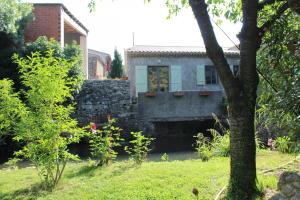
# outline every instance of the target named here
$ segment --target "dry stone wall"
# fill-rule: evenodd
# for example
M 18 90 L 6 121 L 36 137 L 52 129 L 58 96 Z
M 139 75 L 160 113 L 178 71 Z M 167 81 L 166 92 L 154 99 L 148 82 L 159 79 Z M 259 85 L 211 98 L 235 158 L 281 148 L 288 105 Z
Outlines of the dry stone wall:
M 77 101 L 77 108 L 76 113 L 79 125 L 84 126 L 88 125 L 91 122 L 95 122 L 99 126 L 107 121 L 107 116 L 109 115 L 115 118 L 118 118 L 119 124 L 117 124 L 127 132 L 137 130 L 139 129 L 139 125 L 136 112 L 135 111 L 134 105 L 131 104 L 130 94 L 130 90 L 129 81 L 125 80 L 88 80 L 83 83 L 82 89 L 76 99 Z

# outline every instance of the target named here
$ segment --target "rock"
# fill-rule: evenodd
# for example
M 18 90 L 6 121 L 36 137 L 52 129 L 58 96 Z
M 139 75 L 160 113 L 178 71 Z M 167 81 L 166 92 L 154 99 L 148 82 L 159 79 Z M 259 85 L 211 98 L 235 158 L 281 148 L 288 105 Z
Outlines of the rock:
M 278 188 L 280 192 L 271 197 L 270 200 L 300 200 L 300 176 L 298 173 L 294 172 L 286 172 L 282 173 L 279 179 L 278 186 Z
M 294 189 L 292 185 L 286 184 L 285 185 L 281 185 L 281 187 L 279 189 L 282 194 L 287 197 L 293 197 L 291 196 L 295 195 L 296 191 Z

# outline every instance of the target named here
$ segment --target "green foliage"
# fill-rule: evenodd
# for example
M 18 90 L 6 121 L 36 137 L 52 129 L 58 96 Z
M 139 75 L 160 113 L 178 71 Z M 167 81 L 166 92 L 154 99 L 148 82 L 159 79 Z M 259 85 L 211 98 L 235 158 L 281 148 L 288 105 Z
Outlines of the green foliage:
M 72 63 L 72 65 L 68 72 L 68 76 L 73 78 L 72 79 L 74 80 L 71 85 L 69 85 L 77 94 L 83 82 L 83 74 L 82 65 L 83 61 L 82 52 L 79 45 L 78 45 L 74 40 L 72 44 L 68 44 L 63 48 L 61 48 L 60 43 L 55 40 L 52 38 L 48 40 L 46 36 L 40 36 L 42 37 L 38 37 L 36 41 L 31 43 L 26 44 L 25 50 L 23 54 L 21 55 L 26 56 L 30 55 L 35 52 L 40 52 L 41 56 L 47 54 L 47 50 L 50 49 L 53 51 L 53 55 L 58 58 L 62 58 Z
M 145 161 L 149 151 L 151 150 L 149 147 L 154 139 L 154 138 L 147 137 L 142 134 L 142 131 L 138 131 L 140 132 L 131 132 L 131 134 L 134 139 L 130 141 L 130 144 L 132 144 L 132 147 L 127 146 L 125 147 L 125 151 L 129 154 L 131 159 L 133 159 L 135 163 L 139 165 L 143 163 Z
M 0 80 L 0 138 L 1 140 L 1 136 L 7 134 L 11 132 L 14 125 L 19 119 L 23 113 L 22 112 L 24 109 L 23 105 L 19 98 L 17 93 L 14 93 L 12 87 L 13 83 L 12 81 L 7 79 L 2 79 L 4 80 Z
M 0 108 L 0 112 L 11 109 L 14 105 L 18 106 L 18 113 L 21 113 L 18 123 L 10 122 L 14 132 L 14 140 L 26 143 L 20 151 L 16 152 L 16 156 L 22 158 L 27 159 L 33 163 L 38 171 L 39 176 L 42 178 L 44 187 L 51 190 L 56 186 L 60 179 L 67 163 L 70 159 L 77 160 L 78 157 L 68 152 L 67 146 L 72 143 L 78 142 L 83 132 L 82 129 L 77 128 L 77 121 L 71 118 L 70 115 L 74 109 L 72 105 L 66 107 L 63 105 L 65 101 L 71 94 L 71 89 L 66 85 L 73 82 L 73 79 L 67 77 L 67 73 L 71 67 L 72 63 L 61 58 L 54 58 L 53 51 L 49 50 L 43 58 L 39 53 L 35 53 L 26 58 L 19 58 L 16 54 L 13 59 L 19 66 L 22 82 L 27 89 L 26 91 L 22 91 L 22 95 L 26 101 L 22 105 L 18 94 L 11 94 L 12 86 L 11 82 L 4 80 L 1 81 L 7 86 L 0 87 L 1 93 L 9 94 L 10 98 L 9 104 L 5 105 Z
M 213 156 L 211 151 L 211 147 L 209 139 L 202 134 L 204 133 L 199 133 L 195 136 L 194 136 L 196 139 L 195 148 L 199 157 L 202 161 L 207 161 Z
M 116 159 L 118 153 L 116 152 L 114 148 L 122 145 L 119 143 L 124 140 L 121 137 L 121 133 L 122 129 L 119 129 L 121 128 L 115 126 L 116 122 L 116 119 L 109 119 L 108 123 L 103 127 L 103 130 L 98 130 L 94 133 L 90 133 L 90 148 L 92 156 L 98 160 L 96 164 L 97 166 L 101 166 L 111 164 L 114 159 Z
M 284 137 L 280 137 L 276 138 L 275 143 L 275 148 L 279 151 L 283 153 L 290 153 L 290 138 L 286 136 L 282 136 Z
M 161 160 L 164 161 L 168 161 L 169 159 L 169 157 L 167 153 L 165 153 L 161 156 Z
M 122 61 L 121 55 L 120 54 L 117 50 L 116 48 L 114 51 L 114 58 L 111 64 L 111 70 L 109 74 L 110 78 L 121 78 L 123 74 Z
M 8 34 L 15 34 L 19 31 L 20 25 L 23 19 L 31 15 L 32 8 L 32 4 L 23 3 L 22 4 L 20 0 L 1 0 L 0 3 L 0 31 L 6 32 Z
M 227 129 L 223 132 L 223 135 L 220 134 L 217 130 L 213 129 L 208 129 L 208 131 L 212 134 L 213 138 L 211 142 L 211 150 L 213 155 L 216 156 L 228 157 L 230 154 L 230 131 L 231 130 Z
M 277 137 L 275 141 L 275 147 L 279 152 L 284 153 L 299 153 L 300 151 L 300 143 L 292 142 L 290 137 L 286 136 L 282 136 L 284 137 Z
M 279 136 L 288 135 L 291 139 L 292 142 L 296 143 L 300 141 L 300 102 L 299 98 L 300 94 L 300 50 L 298 41 L 300 40 L 300 28 L 298 24 L 300 17 L 292 12 L 285 12 L 282 17 L 278 19 L 266 34 L 262 42 L 262 46 L 258 53 L 257 59 L 259 68 L 267 77 L 271 82 L 273 87 L 263 79 L 261 79 L 259 87 L 259 96 L 258 100 L 259 108 L 257 111 L 257 120 L 260 125 L 269 129 L 274 135 Z M 272 14 L 271 8 L 264 10 L 264 15 L 268 16 Z M 266 16 L 263 20 L 268 20 Z

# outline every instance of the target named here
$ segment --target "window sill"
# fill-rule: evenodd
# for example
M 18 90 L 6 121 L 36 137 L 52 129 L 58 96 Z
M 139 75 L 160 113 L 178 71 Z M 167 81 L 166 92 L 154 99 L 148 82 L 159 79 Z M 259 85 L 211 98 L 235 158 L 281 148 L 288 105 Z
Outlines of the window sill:
M 178 92 L 173 92 L 173 96 L 177 97 L 181 97 L 184 96 L 184 92 L 182 92 L 176 91 Z

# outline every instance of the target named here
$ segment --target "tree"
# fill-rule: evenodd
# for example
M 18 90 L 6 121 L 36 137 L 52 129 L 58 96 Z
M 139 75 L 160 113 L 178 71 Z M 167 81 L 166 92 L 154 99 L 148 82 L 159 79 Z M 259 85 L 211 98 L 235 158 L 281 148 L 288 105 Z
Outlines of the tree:
M 22 3 L 18 0 L 0 0 L 0 79 L 9 78 L 15 81 L 17 80 L 19 76 L 18 74 L 17 65 L 13 63 L 11 58 L 13 54 L 18 52 L 22 48 L 24 47 L 24 36 L 23 34 L 26 26 L 33 18 L 32 9 L 32 5 L 24 3 Z M 1 137 L 0 135 L 0 162 L 5 160 L 9 157 L 7 156 L 12 154 L 14 150 L 19 148 L 19 144 L 13 141 L 10 135 L 5 134 Z M 10 112 L 5 112 L 3 116 L 5 116 L 4 119 L 0 119 L 0 124 L 6 119 L 12 120 L 10 118 L 16 114 L 15 110 L 13 110 L 14 114 Z M 12 130 L 8 128 L 1 130 L 6 133 Z M 8 89 L 8 81 L 2 86 Z M 8 99 L 4 100 L 0 98 L 0 101 L 9 103 Z M 8 97 L 6 92 L 6 95 L 2 94 L 2 98 Z M 19 88 L 18 84 L 14 84 L 15 88 Z M 14 120 L 18 121 L 18 117 Z
M 227 96 L 229 105 L 229 117 L 231 133 L 230 138 L 231 161 L 230 162 L 230 177 L 227 195 L 229 199 L 252 199 L 257 195 L 256 178 L 256 155 L 254 127 L 255 111 L 257 95 L 257 89 L 259 81 L 259 76 L 257 72 L 257 53 L 261 45 L 261 43 L 265 35 L 276 22 L 288 9 L 299 13 L 299 0 L 200 0 L 166 0 L 166 3 L 169 8 L 171 14 L 175 14 L 183 7 L 191 7 L 200 29 L 205 46 L 207 54 L 214 64 L 219 75 Z M 233 21 L 242 21 L 242 28 L 238 36 L 240 43 L 240 72 L 238 76 L 233 76 L 223 50 L 217 42 L 210 19 L 209 12 L 216 16 L 223 16 Z M 268 11 L 268 15 L 264 15 L 264 11 Z
M 16 156 L 27 159 L 32 162 L 38 171 L 38 173 L 47 189 L 53 189 L 58 183 L 63 173 L 67 163 L 71 159 L 75 160 L 79 157 L 68 152 L 68 144 L 79 142 L 83 130 L 77 127 L 77 121 L 69 117 L 75 108 L 71 105 L 65 106 L 64 103 L 71 95 L 72 90 L 68 85 L 75 80 L 68 78 L 68 72 L 72 66 L 71 62 L 61 58 L 54 57 L 52 50 L 49 50 L 44 57 L 37 52 L 25 58 L 20 58 L 15 54 L 14 61 L 18 64 L 21 76 L 21 80 L 27 89 L 21 92 L 25 100 L 23 104 L 19 99 L 21 95 L 12 93 L 12 82 L 4 79 L 0 81 L 0 93 L 5 95 L 0 98 L 0 130 L 11 128 L 13 132 L 14 140 L 25 144 L 21 150 L 15 153 Z M 13 121 L 16 117 L 20 118 L 17 122 Z M 10 117 L 3 119 L 7 114 Z M 14 113 L 14 115 L 9 115 L 9 113 Z
M 120 54 L 117 50 L 116 48 L 114 51 L 114 58 L 111 64 L 111 68 L 110 75 L 111 78 L 121 78 L 123 74 L 122 63 L 122 59 Z
M 258 53 L 258 65 L 259 69 L 263 74 L 267 74 L 267 78 L 269 83 L 264 79 L 260 82 L 258 103 L 259 107 L 257 114 L 258 116 L 258 123 L 264 127 L 276 136 L 287 135 L 287 134 L 291 137 L 291 141 L 296 142 L 300 140 L 300 135 L 298 134 L 300 130 L 300 101 L 299 97 L 300 93 L 300 51 L 298 42 L 300 38 L 299 26 L 296 25 L 300 20 L 300 16 L 290 11 L 284 13 L 270 29 L 263 39 L 261 47 Z

